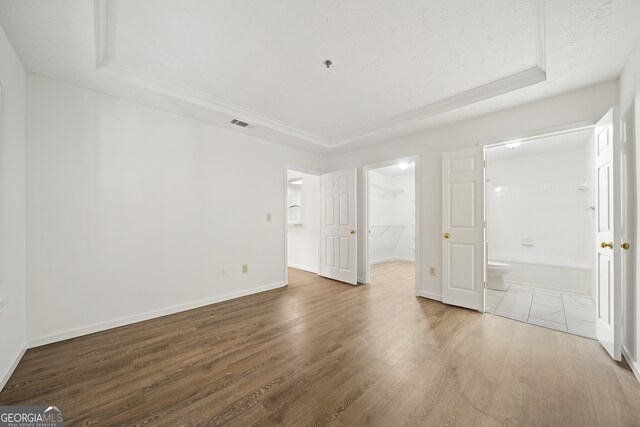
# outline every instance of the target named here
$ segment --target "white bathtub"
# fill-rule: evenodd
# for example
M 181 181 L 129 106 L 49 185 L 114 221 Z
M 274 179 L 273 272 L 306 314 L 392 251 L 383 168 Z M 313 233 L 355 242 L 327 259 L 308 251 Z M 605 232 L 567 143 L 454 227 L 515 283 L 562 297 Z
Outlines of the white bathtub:
M 543 289 L 585 295 L 591 295 L 591 266 L 586 262 L 531 256 L 526 257 L 499 253 L 489 253 L 489 260 L 507 263 L 512 266 L 511 272 L 505 276 L 505 281 Z

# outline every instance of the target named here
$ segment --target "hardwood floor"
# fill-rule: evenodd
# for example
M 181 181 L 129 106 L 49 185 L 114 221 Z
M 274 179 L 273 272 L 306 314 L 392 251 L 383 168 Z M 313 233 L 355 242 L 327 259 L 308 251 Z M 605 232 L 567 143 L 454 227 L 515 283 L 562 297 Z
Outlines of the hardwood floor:
M 413 263 L 395 262 L 374 266 L 371 285 L 352 287 L 291 268 L 289 287 L 28 350 L 0 397 L 0 404 L 64 404 L 67 425 L 340 425 L 520 425 L 543 426 L 640 425 L 640 387 L 627 365 L 614 363 L 596 341 L 507 319 L 448 306 L 414 296 Z

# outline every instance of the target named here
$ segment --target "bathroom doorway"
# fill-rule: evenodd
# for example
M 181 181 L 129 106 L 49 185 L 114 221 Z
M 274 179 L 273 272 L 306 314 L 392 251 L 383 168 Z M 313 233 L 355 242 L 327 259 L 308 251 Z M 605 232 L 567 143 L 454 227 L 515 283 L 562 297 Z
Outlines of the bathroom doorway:
M 363 169 L 365 192 L 365 235 L 363 240 L 364 252 L 364 275 L 363 282 L 375 285 L 377 277 L 387 274 L 399 275 L 404 278 L 403 282 L 417 284 L 416 258 L 418 253 L 417 230 L 417 190 L 417 158 L 406 158 L 398 160 L 367 166 Z
M 595 222 L 596 218 L 595 147 L 594 128 L 590 126 L 565 132 L 524 140 L 513 141 L 485 148 L 486 170 L 485 200 L 486 204 L 487 284 L 485 295 L 486 312 L 536 325 L 590 338 L 596 339 L 596 313 L 594 269 Z

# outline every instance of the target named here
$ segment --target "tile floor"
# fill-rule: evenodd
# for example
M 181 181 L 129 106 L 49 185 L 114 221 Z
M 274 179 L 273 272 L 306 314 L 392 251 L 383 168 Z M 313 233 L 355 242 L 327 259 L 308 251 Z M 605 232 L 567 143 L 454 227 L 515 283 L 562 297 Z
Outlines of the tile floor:
M 595 339 L 595 323 L 596 315 L 594 301 L 589 297 L 544 290 L 508 283 L 509 287 L 507 291 L 486 290 L 486 311 L 505 317 L 590 338 Z

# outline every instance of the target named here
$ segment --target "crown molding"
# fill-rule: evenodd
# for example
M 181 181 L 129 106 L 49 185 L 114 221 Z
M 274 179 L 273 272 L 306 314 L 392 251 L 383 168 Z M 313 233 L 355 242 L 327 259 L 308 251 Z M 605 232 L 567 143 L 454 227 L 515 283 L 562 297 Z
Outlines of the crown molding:
M 315 144 L 325 149 L 329 149 L 344 146 L 380 132 L 399 132 L 426 119 L 507 93 L 538 83 L 546 81 L 546 44 L 544 10 L 544 0 L 533 0 L 536 37 L 536 65 L 532 67 L 460 93 L 428 104 L 417 109 L 394 116 L 377 124 L 352 131 L 331 139 L 214 97 L 204 92 L 181 86 L 172 82 L 162 79 L 116 64 L 110 54 L 108 23 L 108 0 L 94 0 L 94 10 L 96 69 L 100 72 L 127 83 L 188 103 L 247 121 L 255 125 Z
M 100 72 L 133 85 L 198 106 L 228 115 L 232 118 L 239 118 L 256 126 L 260 126 L 298 138 L 318 145 L 329 149 L 328 141 L 324 138 L 288 124 L 256 113 L 241 107 L 212 97 L 203 92 L 173 84 L 165 80 L 153 77 L 116 64 L 108 60 L 102 62 L 99 68 Z
M 332 148 L 342 146 L 383 131 L 390 131 L 394 129 L 409 126 L 431 117 L 500 95 L 526 87 L 546 80 L 546 73 L 537 66 L 489 83 L 427 105 L 416 110 L 396 116 L 374 126 L 360 129 L 332 140 L 330 145 Z

